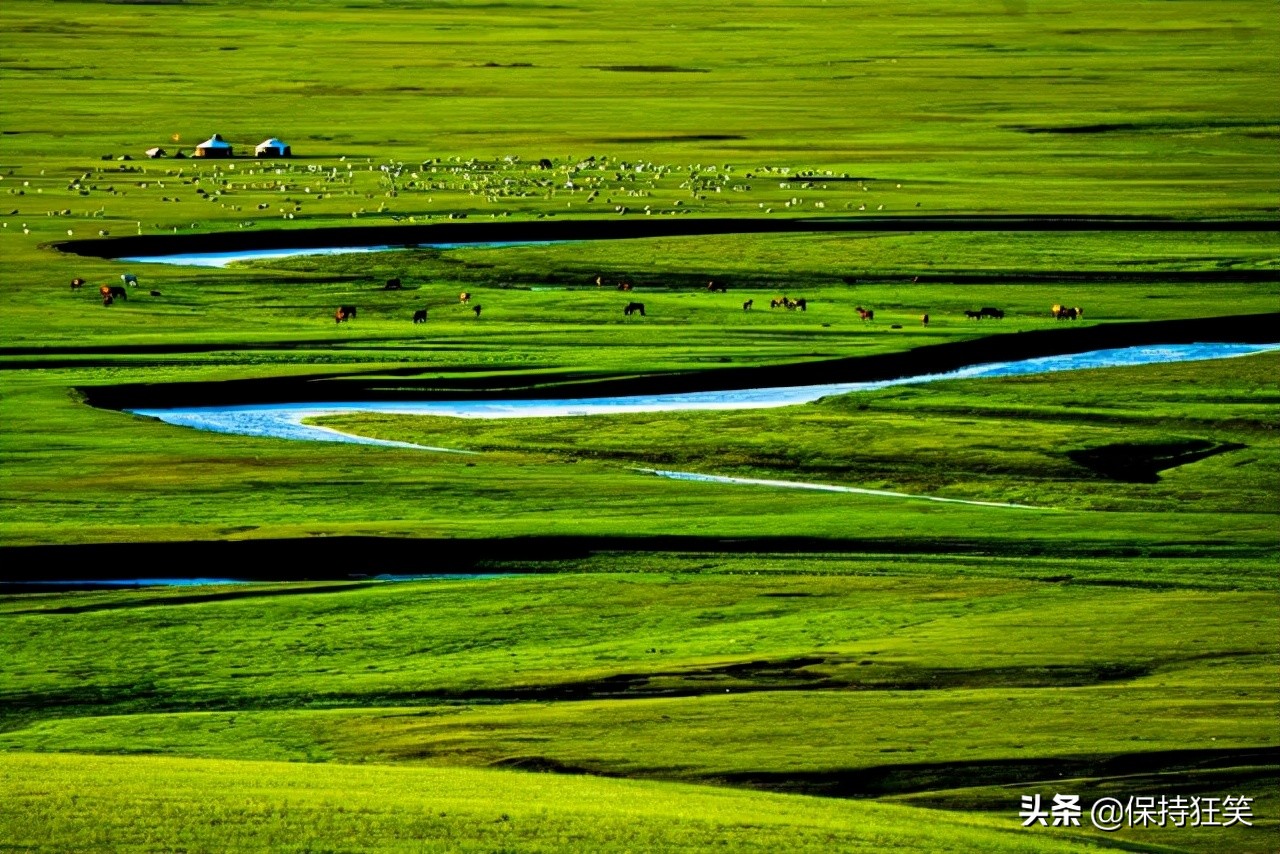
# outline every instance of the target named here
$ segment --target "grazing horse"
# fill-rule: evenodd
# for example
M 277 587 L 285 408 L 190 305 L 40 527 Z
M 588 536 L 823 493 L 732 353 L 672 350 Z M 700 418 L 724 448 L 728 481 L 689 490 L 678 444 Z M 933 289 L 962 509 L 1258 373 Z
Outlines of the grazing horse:
M 121 278 L 125 285 L 132 286 L 136 286 L 138 283 L 138 279 L 136 275 L 129 273 L 121 274 Z
M 402 285 L 401 281 L 398 277 L 387 280 L 383 290 L 402 290 Z
M 750 300 L 745 301 L 742 306 L 744 311 L 750 311 L 753 306 L 753 299 L 748 299 Z
M 630 316 L 634 313 L 638 312 L 641 316 L 645 316 L 645 307 L 643 303 L 635 302 L 630 302 L 624 309 L 624 313 L 626 316 Z
M 355 306 L 340 306 L 335 313 L 335 323 L 340 323 L 348 321 L 356 316 L 357 310 Z
M 798 298 L 791 303 L 790 308 L 797 308 L 803 312 L 807 311 L 807 300 L 804 298 Z
M 413 323 L 425 323 L 427 320 L 428 310 L 425 308 L 420 310 L 415 311 L 413 317 Z
M 717 283 L 713 281 L 709 281 L 706 289 L 711 292 L 727 292 L 727 286 L 722 283 Z
M 922 326 L 927 327 L 930 319 L 928 314 L 926 313 L 922 315 L 921 320 Z
M 75 277 L 71 282 L 70 286 L 72 290 L 78 290 L 85 284 L 85 280 L 83 278 Z
M 787 301 L 786 297 L 778 299 L 771 299 L 770 304 L 771 309 L 774 308 L 780 307 L 785 305 Z
M 476 304 L 472 309 L 476 318 L 480 317 L 482 309 L 482 305 Z
M 461 304 L 468 304 L 471 298 L 471 294 L 465 291 L 460 293 L 459 298 Z
M 1005 317 L 1005 313 L 1002 309 L 991 307 L 984 307 L 979 310 L 980 317 L 987 317 L 995 319 L 1002 319 Z
M 874 310 L 866 309 L 861 306 L 857 306 L 855 310 L 863 321 L 872 321 L 874 318 Z
M 99 290 L 104 299 L 118 297 L 127 300 L 128 298 L 126 288 L 119 286 L 114 286 L 102 285 Z

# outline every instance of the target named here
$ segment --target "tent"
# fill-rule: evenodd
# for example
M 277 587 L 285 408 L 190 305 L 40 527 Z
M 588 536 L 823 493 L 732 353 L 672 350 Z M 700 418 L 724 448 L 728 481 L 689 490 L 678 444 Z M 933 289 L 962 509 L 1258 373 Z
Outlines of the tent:
M 291 147 L 287 144 L 278 139 L 273 137 L 264 141 L 255 147 L 255 157 L 291 157 Z
M 218 134 L 214 134 L 209 140 L 207 140 L 196 147 L 195 157 L 223 157 L 228 158 L 232 156 L 232 146 L 228 143 Z

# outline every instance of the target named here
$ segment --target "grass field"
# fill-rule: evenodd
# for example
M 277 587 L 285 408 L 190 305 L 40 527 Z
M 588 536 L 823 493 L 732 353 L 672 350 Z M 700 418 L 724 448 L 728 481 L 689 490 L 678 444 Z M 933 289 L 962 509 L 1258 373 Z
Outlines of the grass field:
M 938 383 L 843 395 L 791 408 L 482 421 L 356 413 L 321 420 L 341 432 L 475 452 L 467 455 L 200 433 L 121 411 L 145 404 L 394 397 L 568 396 L 855 379 L 1007 357 L 1177 337 L 1280 342 L 1280 246 L 1277 242 L 1280 34 L 1273 3 L 1239 0 L 1130 3 L 599 3 L 57 2 L 8 0 L 0 12 L 0 567 L 0 634 L 0 849 L 20 851 L 706 851 L 1274 851 L 1280 844 L 1280 603 L 1277 599 L 1280 355 Z M 118 237 L 183 241 L 329 228 L 446 227 L 564 225 L 598 237 L 616 223 L 673 222 L 668 236 L 471 247 L 297 257 L 212 268 L 118 260 Z M 1252 799 L 1248 825 L 1095 827 L 1088 806 L 1100 798 Z M 937 231 L 923 218 L 981 215 L 1087 217 L 1099 227 Z M 254 583 L 130 589 L 32 587 L 32 580 L 191 577 L 257 579 Z M 700 219 L 752 224 L 841 217 L 866 230 L 697 234 Z M 1023 797 L 1081 796 L 1081 826 L 1022 827 Z M 895 494 L 858 494 L 662 479 L 644 468 L 847 487 Z M 234 160 L 146 158 L 150 146 L 185 152 L 215 132 L 237 146 Z M 292 144 L 293 159 L 253 160 L 251 146 L 272 135 Z M 109 307 L 97 289 L 140 279 Z M 781 296 L 807 299 L 806 311 L 768 308 Z M 1084 308 L 1077 321 L 1054 319 L 1054 304 Z M 1002 308 L 1003 320 L 966 318 L 984 305 Z M 354 321 L 334 323 L 337 306 L 358 305 Z

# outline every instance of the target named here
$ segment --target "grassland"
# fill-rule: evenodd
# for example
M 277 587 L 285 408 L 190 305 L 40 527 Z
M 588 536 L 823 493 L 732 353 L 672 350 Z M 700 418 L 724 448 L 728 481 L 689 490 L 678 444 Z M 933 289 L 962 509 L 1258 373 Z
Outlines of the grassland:
M 488 422 L 359 415 L 324 420 L 344 432 L 479 452 L 457 455 L 196 433 L 118 411 L 132 402 L 268 396 L 570 394 L 615 387 L 716 387 L 730 377 L 813 377 L 927 363 L 944 346 L 991 354 L 1050 339 L 1063 351 L 1192 319 L 1221 337 L 1264 335 L 1280 307 L 1275 96 L 1280 37 L 1273 4 L 1252 1 L 1081 3 L 542 3 L 113 3 L 8 0 L 0 10 L 0 561 L 8 578 L 208 576 L 311 579 L 180 589 L 0 590 L 0 848 L 15 850 L 564 850 L 1275 851 L 1280 752 L 1277 356 L 884 389 L 787 409 Z M 305 257 L 211 268 L 136 263 L 63 251 L 67 242 L 414 225 L 631 222 L 986 215 L 1157 217 L 1188 230 L 746 233 Z M 1253 826 L 1160 828 L 1021 828 L 1020 798 L 1028 795 L 1254 797 Z M 658 479 L 645 467 L 1030 505 L 1021 509 Z M 243 151 L 272 134 L 293 144 L 292 160 L 145 159 L 151 145 L 183 151 L 217 131 Z M 96 293 L 128 271 L 141 283 L 108 308 Z M 452 580 L 380 582 L 377 574 L 461 573 Z M 782 294 L 808 299 L 805 312 L 767 308 Z M 1055 303 L 1085 307 L 1079 322 L 1050 317 Z M 969 321 L 962 312 L 990 304 L 1006 319 Z M 359 305 L 354 322 L 333 322 L 339 304 Z

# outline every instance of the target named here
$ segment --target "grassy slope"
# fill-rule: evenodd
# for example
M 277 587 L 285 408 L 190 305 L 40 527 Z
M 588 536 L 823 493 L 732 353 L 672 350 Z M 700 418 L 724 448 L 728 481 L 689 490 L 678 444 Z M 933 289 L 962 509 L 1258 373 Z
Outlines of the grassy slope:
M 1072 509 L 1032 515 L 662 482 L 619 472 L 633 454 L 634 423 L 613 422 L 593 436 L 602 458 L 566 462 L 580 438 L 571 424 L 539 429 L 540 456 L 513 449 L 522 428 L 487 424 L 466 436 L 493 449 L 482 465 L 384 448 L 335 457 L 331 449 L 194 434 L 78 405 L 70 386 L 416 367 L 447 377 L 482 370 L 626 373 L 876 353 L 988 333 L 959 312 L 994 303 L 1011 312 L 1002 332 L 1044 328 L 1053 302 L 1086 306 L 1086 323 L 1274 311 L 1277 285 L 1211 280 L 1221 270 L 1275 270 L 1273 235 L 1024 235 L 694 239 L 334 260 L 225 271 L 137 268 L 147 292 L 107 310 L 67 281 L 116 282 L 125 264 L 65 257 L 41 245 L 72 237 L 403 222 L 445 217 L 620 216 L 792 215 L 988 211 L 1274 217 L 1278 29 L 1270 3 L 988 4 L 681 5 L 655 0 L 598 8 L 525 3 L 337 8 L 330 4 L 156 6 L 11 0 L 0 7 L 5 56 L 0 65 L 0 278 L 8 296 L 0 332 L 9 351 L 0 380 L 0 535 L 5 545 L 346 534 L 473 536 L 546 532 L 887 537 L 925 555 L 776 556 L 601 554 L 563 568 L 650 573 L 526 579 L 141 607 L 158 593 L 93 593 L 3 600 L 4 794 L 0 827 L 21 845 L 206 848 L 241 827 L 245 846 L 402 847 L 404 840 L 463 834 L 478 848 L 730 845 L 947 849 L 1050 848 L 1063 836 L 1009 834 L 1020 784 L 1064 759 L 1176 748 L 1275 747 L 1274 450 L 1272 357 L 1207 366 L 900 392 L 807 408 L 795 422 L 752 415 L 640 419 L 668 442 L 644 453 L 717 468 L 727 461 L 704 425 L 734 426 L 734 473 L 767 473 L 782 464 L 861 485 L 1051 499 Z M 769 774 L 840 773 L 897 762 L 905 754 L 951 768 L 951 774 L 903 773 L 917 802 L 994 819 L 644 784 L 451 770 L 250 764 L 261 759 L 523 765 L 780 786 Z M 1099 480 L 1065 463 L 1059 451 L 1131 438 L 1238 440 L 1249 448 L 1177 468 L 1149 486 Z M 1232 759 L 1218 778 L 1182 769 L 1124 783 L 1105 768 L 1071 765 L 1082 790 L 1275 795 L 1276 783 Z M 276 133 L 303 157 L 281 165 L 103 161 L 181 136 L 184 148 L 217 130 L 242 146 Z M 432 706 L 450 695 L 585 683 L 635 673 L 618 699 Z M 1275 823 L 1254 832 L 1140 833 L 1136 841 L 1199 850 L 1274 850 Z M 594 291 L 595 275 L 638 280 L 654 323 L 622 325 L 617 294 Z M 28 756 L 26 750 L 151 751 L 237 760 Z M 808 295 L 811 313 L 741 313 L 742 299 Z M 1024 762 L 1021 771 L 958 790 L 974 760 Z M 462 791 L 440 817 L 419 812 L 443 784 Z M 358 428 L 456 435 L 456 428 L 364 422 Z M 482 327 L 454 302 L 465 287 L 487 306 Z M 1034 583 L 1015 577 L 1100 579 L 1136 588 Z M 333 305 L 359 300 L 360 323 L 334 326 Z M 546 806 L 545 818 L 500 805 L 505 795 Z M 42 616 L 12 611 L 84 605 L 107 609 Z M 432 306 L 428 328 L 409 329 L 409 308 Z M 730 279 L 728 295 L 697 293 L 709 277 Z M 859 303 L 877 308 L 874 331 L 851 314 Z M 392 274 L 410 283 L 402 295 L 375 291 Z M 705 696 L 633 697 L 647 689 Z
M 1020 833 L 1012 822 L 972 818 L 944 818 L 914 808 L 873 804 L 849 804 L 797 797 L 638 782 L 524 775 L 507 771 L 334 766 L 320 768 L 268 762 L 176 761 L 162 758 L 58 757 L 11 754 L 0 758 L 0 780 L 13 820 L 7 827 L 12 844 L 44 850 L 242 850 L 477 851 L 633 851 L 641 839 L 645 850 L 682 851 L 719 847 L 749 851 L 884 851 L 1078 851 L 1092 848 L 1078 840 Z

